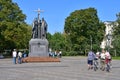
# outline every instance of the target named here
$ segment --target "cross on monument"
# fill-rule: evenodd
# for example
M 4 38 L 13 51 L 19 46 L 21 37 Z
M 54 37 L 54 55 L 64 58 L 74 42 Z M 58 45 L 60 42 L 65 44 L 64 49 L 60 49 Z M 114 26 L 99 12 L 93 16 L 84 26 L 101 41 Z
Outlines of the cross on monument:
M 38 21 L 40 19 L 39 15 L 41 14 L 39 13 L 44 11 L 42 10 L 41 10 L 38 8 L 39 9 L 34 11 L 38 12 Z
M 41 36 L 41 25 L 40 16 L 40 12 L 43 12 L 43 10 L 41 10 L 38 8 L 39 9 L 34 11 L 38 12 L 38 37 L 40 40 Z

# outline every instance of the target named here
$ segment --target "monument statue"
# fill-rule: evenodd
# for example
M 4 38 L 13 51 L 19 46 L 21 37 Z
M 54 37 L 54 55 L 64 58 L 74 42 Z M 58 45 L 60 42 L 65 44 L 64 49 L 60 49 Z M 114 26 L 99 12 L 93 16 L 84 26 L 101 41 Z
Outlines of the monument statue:
M 29 42 L 29 56 L 32 57 L 47 56 L 49 56 L 48 51 L 48 40 L 46 39 L 47 37 L 46 38 L 47 30 L 47 25 L 48 27 L 47 23 L 43 17 L 41 21 L 40 19 L 40 15 L 39 17 L 40 13 L 41 10 L 37 10 L 38 14 L 38 17 L 34 19 L 33 23 L 32 27 L 33 25 L 32 30 L 32 37 L 30 41 Z
M 33 23 L 32 34 L 32 38 L 38 38 L 38 22 L 36 17 Z
M 47 30 L 47 24 L 45 20 L 43 19 L 45 18 L 42 18 L 42 22 L 41 29 L 41 36 L 42 40 L 44 38 L 46 38 Z
M 32 33 L 32 37 L 33 39 L 38 38 L 43 38 L 41 39 L 46 38 L 47 30 L 47 26 L 48 26 L 45 20 L 44 19 L 43 17 L 41 22 L 41 20 L 38 21 L 36 17 L 33 23 Z M 40 26 L 41 27 L 38 26 L 39 24 Z M 39 22 L 41 23 L 38 23 Z M 40 35 L 39 36 L 39 34 L 40 34 Z

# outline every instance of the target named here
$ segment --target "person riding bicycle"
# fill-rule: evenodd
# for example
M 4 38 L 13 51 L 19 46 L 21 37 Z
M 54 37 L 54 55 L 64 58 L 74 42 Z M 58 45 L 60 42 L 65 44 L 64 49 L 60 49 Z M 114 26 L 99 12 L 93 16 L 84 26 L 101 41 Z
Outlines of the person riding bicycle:
M 98 70 L 99 64 L 100 52 L 98 50 L 95 55 L 94 61 L 95 65 L 94 65 Z
M 106 50 L 105 54 L 106 62 L 107 63 L 111 61 L 111 57 L 110 53 Z
M 105 55 L 105 59 L 106 67 L 106 71 L 109 71 L 111 64 L 111 57 L 110 53 L 106 50 Z
M 95 57 L 95 55 L 93 51 L 92 50 L 88 52 L 88 56 L 87 60 L 88 66 L 88 70 L 93 68 L 93 61 Z
M 100 57 L 100 52 L 98 50 L 96 53 L 96 58 L 99 59 Z
M 100 68 L 103 72 L 105 69 L 105 56 L 106 58 L 105 53 L 104 49 L 103 49 L 100 55 L 100 61 L 101 67 Z

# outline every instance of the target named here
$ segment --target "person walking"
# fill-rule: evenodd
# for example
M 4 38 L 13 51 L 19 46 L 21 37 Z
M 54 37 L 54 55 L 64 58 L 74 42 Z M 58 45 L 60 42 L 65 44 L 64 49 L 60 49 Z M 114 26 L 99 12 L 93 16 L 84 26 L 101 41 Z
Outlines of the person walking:
M 17 52 L 15 48 L 13 52 L 12 51 L 13 63 L 16 64 L 16 62 Z
M 27 55 L 26 51 L 23 51 L 22 57 L 25 58 L 27 57 Z
M 88 70 L 93 68 L 93 61 L 95 57 L 95 55 L 93 51 L 92 50 L 88 52 L 88 56 L 87 60 L 88 66 Z
M 20 50 L 18 53 L 18 63 L 21 64 L 22 62 L 22 52 Z
M 63 51 L 59 50 L 58 57 L 61 58 L 62 56 L 62 52 Z

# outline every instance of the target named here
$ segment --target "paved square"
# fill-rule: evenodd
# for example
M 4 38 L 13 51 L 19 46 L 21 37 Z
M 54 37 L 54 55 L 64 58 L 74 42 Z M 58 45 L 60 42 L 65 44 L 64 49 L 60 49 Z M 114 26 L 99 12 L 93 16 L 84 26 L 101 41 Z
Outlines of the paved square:
M 88 70 L 87 69 L 87 58 L 85 57 L 63 57 L 62 59 L 61 57 L 61 62 L 48 62 L 42 63 L 44 62 L 36 63 L 30 63 L 14 64 L 12 62 L 12 58 L 10 59 L 0 59 L 0 80 L 120 80 L 120 61 L 118 60 L 113 60 L 112 63 L 113 68 L 112 68 L 111 72 L 107 72 L 99 70 L 98 71 Z

